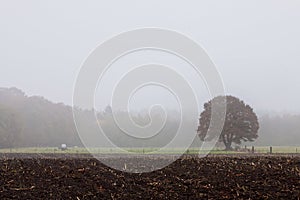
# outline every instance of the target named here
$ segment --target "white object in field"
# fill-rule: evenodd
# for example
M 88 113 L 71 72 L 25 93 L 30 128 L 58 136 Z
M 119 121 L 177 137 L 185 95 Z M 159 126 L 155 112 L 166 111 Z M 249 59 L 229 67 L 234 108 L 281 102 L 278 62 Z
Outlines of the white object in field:
M 61 147 L 62 150 L 66 150 L 67 149 L 67 145 L 66 144 L 62 144 Z

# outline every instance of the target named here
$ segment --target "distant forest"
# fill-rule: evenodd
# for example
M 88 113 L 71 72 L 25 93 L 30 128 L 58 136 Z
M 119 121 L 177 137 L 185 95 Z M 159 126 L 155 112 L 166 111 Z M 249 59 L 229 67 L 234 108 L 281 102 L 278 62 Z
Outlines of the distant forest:
M 82 146 L 82 144 L 76 130 L 73 120 L 72 107 L 59 103 L 55 104 L 41 97 L 35 96 L 29 97 L 23 92 L 16 88 L 0 88 L 0 148 L 27 147 L 57 147 L 64 143 L 70 146 Z M 270 145 L 281 146 L 293 146 L 300 145 L 300 115 L 294 115 L 286 114 L 281 116 L 267 115 L 259 116 L 259 120 L 260 126 L 258 139 L 252 144 L 257 145 L 266 146 Z M 170 132 L 178 126 L 174 124 L 174 127 L 170 126 L 165 130 Z M 81 112 L 86 115 L 87 112 L 93 116 L 93 111 L 79 111 L 77 112 Z M 103 116 L 103 112 L 99 112 L 99 121 Z M 144 117 L 140 117 L 140 121 L 144 121 Z
M 21 147 L 52 146 L 57 146 L 63 143 L 67 143 L 71 145 L 81 145 L 80 139 L 76 133 L 75 125 L 74 125 L 72 113 L 72 108 L 61 103 L 55 104 L 41 97 L 36 96 L 30 97 L 26 96 L 24 92 L 16 88 L 2 89 L 0 91 L 0 148 Z

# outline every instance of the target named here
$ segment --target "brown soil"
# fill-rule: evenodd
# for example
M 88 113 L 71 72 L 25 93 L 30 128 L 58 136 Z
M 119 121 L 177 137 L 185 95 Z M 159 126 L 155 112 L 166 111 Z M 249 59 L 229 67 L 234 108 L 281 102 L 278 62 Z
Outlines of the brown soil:
M 294 156 L 274 156 L 270 157 L 258 156 L 249 156 L 245 157 L 231 156 L 218 156 L 202 158 L 203 159 L 188 157 L 183 158 L 163 169 L 149 173 L 139 174 L 134 174 L 117 171 L 105 166 L 95 159 L 88 156 L 82 156 L 78 158 L 72 157 L 63 158 L 64 155 L 40 157 L 42 156 L 6 155 L 2 155 L 0 162 L 0 199 L 300 199 L 300 157 Z M 121 158 L 115 162 L 122 162 Z M 141 164 L 143 159 L 139 158 Z

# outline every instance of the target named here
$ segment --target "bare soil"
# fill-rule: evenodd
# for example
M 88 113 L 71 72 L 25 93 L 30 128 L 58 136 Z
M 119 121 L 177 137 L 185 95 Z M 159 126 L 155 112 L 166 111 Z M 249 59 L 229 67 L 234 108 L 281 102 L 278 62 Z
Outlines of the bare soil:
M 300 199 L 300 157 L 292 155 L 262 156 L 244 156 L 236 155 L 210 156 L 200 159 L 196 157 L 186 156 L 178 160 L 166 168 L 149 173 L 137 174 L 127 173 L 111 169 L 88 155 L 66 155 L 60 154 L 52 155 L 2 154 L 0 160 L 0 199 L 285 199 Z M 131 158 L 140 159 L 141 164 L 146 158 Z M 121 158 L 114 161 L 122 163 Z M 168 159 L 163 157 L 161 159 Z

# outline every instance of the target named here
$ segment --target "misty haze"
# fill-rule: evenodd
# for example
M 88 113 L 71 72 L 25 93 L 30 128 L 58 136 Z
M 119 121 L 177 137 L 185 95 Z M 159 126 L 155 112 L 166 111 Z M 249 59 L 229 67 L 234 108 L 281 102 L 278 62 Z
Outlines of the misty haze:
M 53 1 L 45 2 L 33 1 L 14 1 L 0 0 L 0 177 L 0 199 L 235 199 L 300 199 L 300 44 L 300 1 L 292 0 L 240 1 L 148 1 Z

